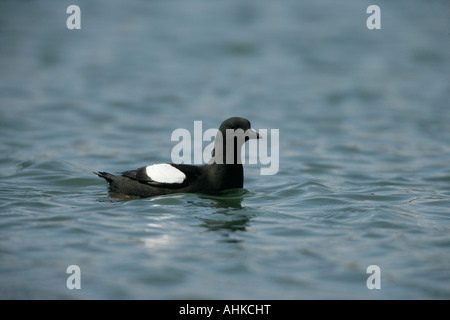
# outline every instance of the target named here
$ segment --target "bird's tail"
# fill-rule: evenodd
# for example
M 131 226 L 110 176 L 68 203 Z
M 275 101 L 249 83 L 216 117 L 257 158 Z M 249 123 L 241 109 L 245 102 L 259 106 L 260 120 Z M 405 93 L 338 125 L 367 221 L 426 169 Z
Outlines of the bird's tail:
M 111 182 L 113 181 L 112 179 L 113 175 L 107 172 L 92 172 L 102 178 L 104 178 L 107 182 Z

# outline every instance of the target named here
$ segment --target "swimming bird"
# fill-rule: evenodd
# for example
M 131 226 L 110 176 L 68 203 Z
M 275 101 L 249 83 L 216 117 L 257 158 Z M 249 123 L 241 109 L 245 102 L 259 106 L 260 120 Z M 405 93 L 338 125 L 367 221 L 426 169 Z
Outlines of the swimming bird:
M 217 133 L 211 158 L 208 162 L 200 166 L 185 164 L 166 163 L 149 165 L 115 175 L 105 172 L 93 172 L 104 179 L 109 183 L 109 189 L 112 193 L 146 198 L 160 195 L 176 193 L 213 193 L 234 188 L 242 188 L 244 180 L 243 169 L 241 158 L 241 150 L 244 143 L 250 139 L 261 139 L 260 135 L 252 129 L 249 120 L 239 117 L 232 117 L 227 119 L 221 124 Z

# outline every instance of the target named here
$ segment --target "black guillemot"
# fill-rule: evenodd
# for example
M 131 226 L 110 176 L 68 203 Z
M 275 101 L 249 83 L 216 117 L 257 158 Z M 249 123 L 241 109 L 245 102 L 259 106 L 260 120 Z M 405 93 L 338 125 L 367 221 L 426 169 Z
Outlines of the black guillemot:
M 262 137 L 251 128 L 250 122 L 246 119 L 238 117 L 233 117 L 224 121 L 219 128 L 214 145 L 211 158 L 206 164 L 198 166 L 186 164 L 177 164 L 171 163 L 155 164 L 124 172 L 119 175 L 115 175 L 105 172 L 94 172 L 100 177 L 104 178 L 109 184 L 110 192 L 129 196 L 148 197 L 176 193 L 212 193 L 235 188 L 242 188 L 244 180 L 241 158 L 241 149 L 244 143 L 250 139 L 258 139 Z

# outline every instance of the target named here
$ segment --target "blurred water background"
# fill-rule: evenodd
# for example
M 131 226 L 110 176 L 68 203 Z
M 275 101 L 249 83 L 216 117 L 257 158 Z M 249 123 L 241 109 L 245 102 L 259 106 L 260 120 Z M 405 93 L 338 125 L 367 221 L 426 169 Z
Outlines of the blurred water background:
M 450 2 L 443 0 L 360 1 L 235 0 L 107 1 L 8 1 L 0 1 L 0 299 L 450 299 Z M 118 172 L 153 163 L 170 161 L 172 131 L 182 127 L 192 131 L 194 120 L 203 120 L 203 129 L 215 128 L 228 116 L 248 117 L 254 128 L 280 129 L 280 167 L 277 175 L 260 176 L 260 165 L 245 165 L 245 190 L 234 190 L 219 196 L 173 195 L 151 199 L 115 200 L 108 195 L 106 183 L 91 173 L 97 170 Z M 68 30 L 66 8 L 73 3 L 81 8 L 81 30 Z M 381 8 L 381 30 L 368 30 L 366 7 L 374 4 Z M 81 270 L 81 290 L 66 288 L 68 265 L 78 265 Z M 381 289 L 368 289 L 366 268 L 375 264 L 381 269 Z

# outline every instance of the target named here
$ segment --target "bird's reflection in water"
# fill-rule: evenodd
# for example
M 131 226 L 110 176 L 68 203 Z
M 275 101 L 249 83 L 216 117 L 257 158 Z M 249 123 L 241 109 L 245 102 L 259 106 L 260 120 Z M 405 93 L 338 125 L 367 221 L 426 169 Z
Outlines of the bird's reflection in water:
M 244 189 L 231 189 L 215 194 L 202 194 L 197 197 L 202 201 L 202 205 L 216 210 L 212 215 L 209 210 L 208 214 L 201 215 L 197 217 L 201 222 L 200 225 L 208 231 L 220 232 L 224 238 L 218 241 L 233 242 L 241 242 L 242 240 L 237 239 L 232 235 L 237 231 L 246 231 L 252 216 L 252 215 L 248 213 L 245 207 L 242 207 L 242 202 L 248 191 Z M 204 200 L 210 200 L 209 202 L 205 202 Z M 200 204 L 196 203 L 194 204 L 198 206 Z

